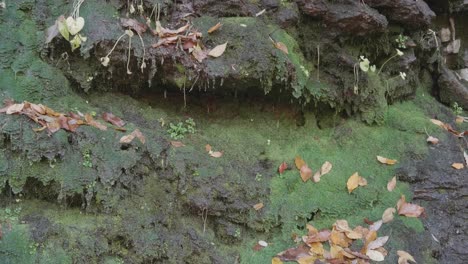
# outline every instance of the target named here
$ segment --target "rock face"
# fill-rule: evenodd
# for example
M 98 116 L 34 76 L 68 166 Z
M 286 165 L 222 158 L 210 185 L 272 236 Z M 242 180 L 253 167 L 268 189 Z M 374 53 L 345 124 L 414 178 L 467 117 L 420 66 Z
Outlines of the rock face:
M 461 79 L 459 79 L 457 75 L 451 70 L 446 67 L 447 66 L 442 66 L 441 75 L 438 80 L 439 90 L 440 94 L 439 95 L 441 101 L 449 105 L 457 101 L 457 104 L 465 109 L 468 109 L 468 81 Z
M 411 28 L 418 29 L 422 27 L 428 27 L 435 16 L 435 14 L 430 8 L 424 1 L 404 0 L 369 0 L 364 2 L 371 7 L 376 9 L 383 14 L 390 20 L 397 23 L 404 25 Z

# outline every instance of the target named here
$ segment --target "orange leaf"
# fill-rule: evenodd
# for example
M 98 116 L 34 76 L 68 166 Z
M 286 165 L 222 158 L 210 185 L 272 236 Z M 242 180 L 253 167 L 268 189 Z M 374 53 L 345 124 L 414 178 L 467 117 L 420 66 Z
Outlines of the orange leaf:
M 301 170 L 302 167 L 306 164 L 304 160 L 299 156 L 296 156 L 295 159 L 295 164 L 297 169 L 300 170 Z
M 260 203 L 256 204 L 252 207 L 257 211 L 263 208 L 264 206 L 264 204 L 263 203 Z
M 312 177 L 312 171 L 307 165 L 303 165 L 300 170 L 300 175 L 304 183 L 305 182 L 308 180 Z
M 396 176 L 395 176 L 388 182 L 387 186 L 387 190 L 390 192 L 392 192 L 396 186 Z
M 173 147 L 177 148 L 185 146 L 182 142 L 178 141 L 172 141 L 170 142 Z
M 207 144 L 205 147 L 205 150 L 208 152 L 210 152 L 212 149 L 211 145 Z
M 357 172 L 350 176 L 350 177 L 347 182 L 347 188 L 349 193 L 350 193 L 359 186 L 359 181 L 360 177 Z
M 394 160 L 386 158 L 381 156 L 377 156 L 377 160 L 383 164 L 392 165 L 396 164 L 397 160 Z
M 222 25 L 219 21 L 218 23 L 209 29 L 208 32 L 210 34 L 214 32 L 219 29 Z
M 279 166 L 278 172 L 279 170 L 280 175 L 281 174 L 287 169 L 287 164 L 288 163 L 284 162 Z
M 454 169 L 460 170 L 464 168 L 464 167 L 463 163 L 453 163 L 452 166 Z
M 281 42 L 276 42 L 275 45 L 275 47 L 283 52 L 283 53 L 288 54 L 289 54 L 287 46 L 285 44 Z

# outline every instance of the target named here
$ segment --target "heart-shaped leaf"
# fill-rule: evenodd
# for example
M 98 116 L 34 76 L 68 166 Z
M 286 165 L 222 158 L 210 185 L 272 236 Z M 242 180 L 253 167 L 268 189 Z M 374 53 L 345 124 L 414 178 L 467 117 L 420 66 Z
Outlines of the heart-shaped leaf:
M 85 22 L 84 18 L 82 17 L 78 17 L 75 19 L 71 16 L 66 19 L 66 23 L 68 30 L 70 34 L 75 35 L 83 29 Z

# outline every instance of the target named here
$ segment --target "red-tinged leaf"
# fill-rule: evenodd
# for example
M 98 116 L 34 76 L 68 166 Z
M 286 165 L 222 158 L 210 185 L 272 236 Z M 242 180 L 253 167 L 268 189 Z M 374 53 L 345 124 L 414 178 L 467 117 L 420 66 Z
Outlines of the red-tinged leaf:
M 46 113 L 46 115 L 53 117 L 58 117 L 63 114 L 56 112 L 52 109 L 46 106 L 44 106 Z
M 295 248 L 291 248 L 278 254 L 277 257 L 279 257 L 281 261 L 295 261 L 301 258 L 305 257 L 310 256 L 309 250 L 310 252 L 310 250 L 308 246 L 304 244 L 300 244 L 299 246 Z
M 93 119 L 93 118 L 90 114 L 86 114 L 85 116 L 85 120 L 88 125 L 92 126 L 104 131 L 107 130 L 107 127 L 101 123 Z
M 308 180 L 312 177 L 312 171 L 307 165 L 303 165 L 300 170 L 300 175 L 304 183 L 305 182 Z
M 280 175 L 281 174 L 288 168 L 286 167 L 288 167 L 286 162 L 284 162 L 279 166 L 278 170 Z
M 43 115 L 46 113 L 45 107 L 41 104 L 35 104 L 31 103 L 30 106 L 31 109 L 37 113 Z
M 183 48 L 184 50 L 188 50 L 197 46 L 198 44 L 195 42 L 191 40 L 188 40 L 183 43 Z
M 219 21 L 218 23 L 209 29 L 208 32 L 210 34 L 218 30 L 222 25 Z
M 126 124 L 125 123 L 123 120 L 111 113 L 103 113 L 102 117 L 103 119 L 104 120 L 118 127 L 122 127 Z
M 68 114 L 71 118 L 79 120 L 81 119 L 81 116 L 75 113 L 71 112 L 68 113 Z
M 145 137 L 139 129 L 135 129 L 132 133 L 132 135 L 139 139 L 139 141 L 143 144 L 145 144 L 146 139 L 145 138 Z
M 391 192 L 395 189 L 396 185 L 396 176 L 395 176 L 388 182 L 387 186 L 387 190 L 390 192 Z
M 403 215 L 409 217 L 417 217 L 421 216 L 424 212 L 424 208 L 420 206 L 415 204 L 407 203 L 403 194 L 397 204 L 397 210 L 399 215 Z
M 182 142 L 178 141 L 172 141 L 170 142 L 172 146 L 176 148 L 183 147 L 185 146 Z
M 260 203 L 256 204 L 252 207 L 257 211 L 263 208 L 264 206 L 264 204 L 263 203 Z
M 219 158 L 223 156 L 223 152 L 217 151 L 213 151 L 209 152 L 209 154 L 210 156 L 215 158 Z

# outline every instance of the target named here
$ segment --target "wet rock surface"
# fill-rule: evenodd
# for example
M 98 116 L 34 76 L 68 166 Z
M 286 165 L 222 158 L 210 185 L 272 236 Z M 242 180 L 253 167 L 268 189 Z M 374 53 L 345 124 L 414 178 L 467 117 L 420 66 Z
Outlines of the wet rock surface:
M 399 0 L 370 0 L 364 2 L 369 5 L 369 6 L 376 9 L 387 17 L 389 20 L 406 25 L 411 28 L 418 29 L 422 27 L 427 27 L 431 24 L 431 20 L 435 18 L 435 14 L 426 3 L 425 1 Z

